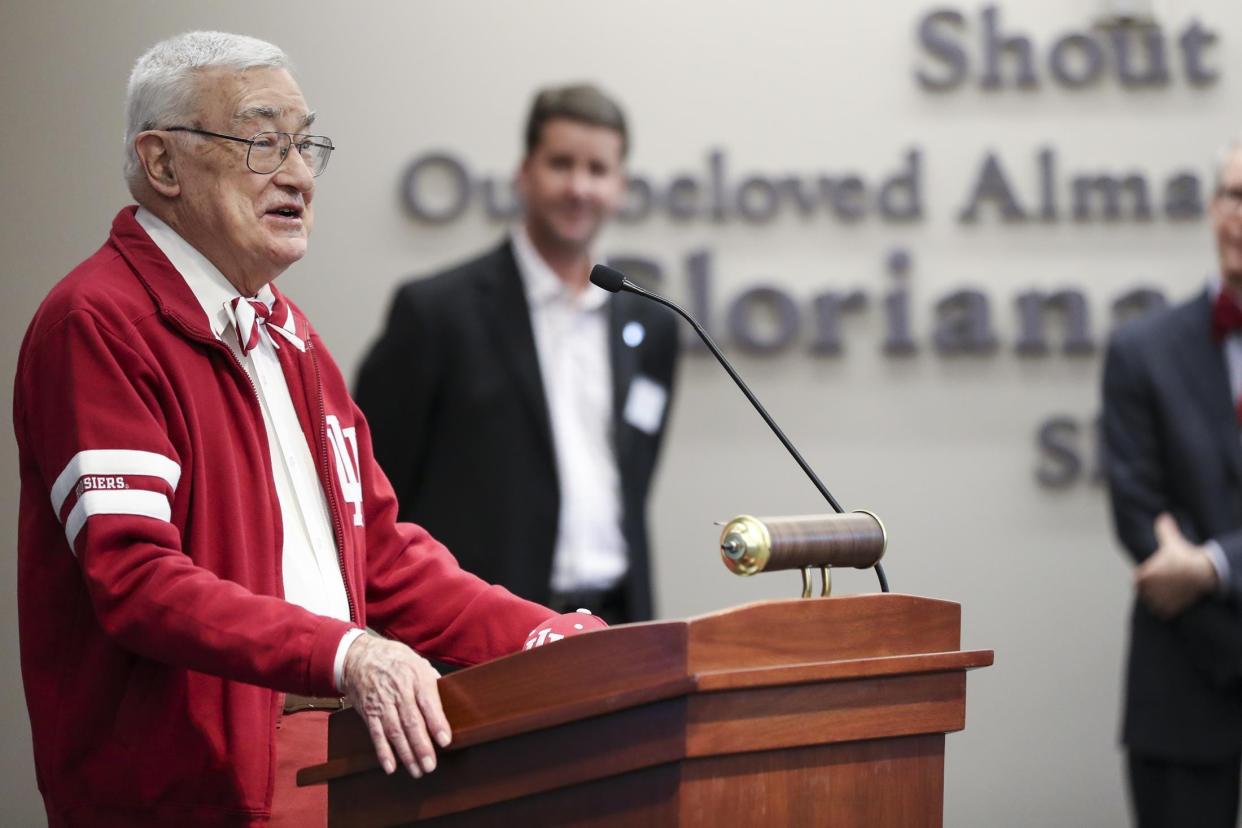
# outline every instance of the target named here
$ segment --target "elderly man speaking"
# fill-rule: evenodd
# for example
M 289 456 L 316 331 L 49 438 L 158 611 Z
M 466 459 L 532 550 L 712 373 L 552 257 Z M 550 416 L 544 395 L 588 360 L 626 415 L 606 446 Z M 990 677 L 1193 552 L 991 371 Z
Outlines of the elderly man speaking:
M 293 771 L 325 757 L 327 709 L 351 703 L 368 722 L 378 759 L 390 774 L 400 762 L 415 778 L 435 769 L 435 747 L 451 742 L 432 667 L 417 652 L 452 663 L 472 664 L 521 649 L 529 631 L 555 614 L 465 573 L 443 547 L 415 525 L 397 523 L 393 491 L 374 462 L 368 430 L 337 367 L 305 317 L 271 282 L 306 253 L 317 177 L 325 171 L 335 146 L 329 138 L 313 134 L 315 121 L 280 49 L 250 37 L 197 31 L 159 43 L 138 61 L 129 82 L 126 177 L 137 206 L 121 209 L 103 246 L 53 288 L 29 327 L 19 357 L 14 416 L 20 456 L 19 604 L 22 666 L 39 780 L 51 824 L 323 824 L 326 797 L 322 788 L 296 789 Z

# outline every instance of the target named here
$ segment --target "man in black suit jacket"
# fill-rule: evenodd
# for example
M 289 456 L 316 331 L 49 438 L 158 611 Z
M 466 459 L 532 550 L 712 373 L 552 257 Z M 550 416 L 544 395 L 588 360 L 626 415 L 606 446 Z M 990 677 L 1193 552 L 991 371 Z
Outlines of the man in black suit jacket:
M 627 132 L 620 108 L 593 86 L 572 86 L 542 91 L 535 99 L 526 131 L 526 153 L 516 179 L 525 213 L 508 240 L 476 259 L 429 278 L 405 283 L 395 295 L 386 328 L 361 367 L 356 397 L 372 428 L 375 456 L 397 489 L 401 518 L 422 524 L 450 548 L 464 567 L 525 597 L 568 609 L 588 607 L 612 623 L 649 619 L 653 613 L 645 503 L 669 411 L 678 346 L 675 320 L 665 309 L 628 294 L 609 295 L 589 284 L 590 245 L 624 196 Z
M 1122 544 L 1137 563 L 1123 731 L 1128 754 L 1131 794 L 1140 826 L 1235 826 L 1242 766 L 1242 614 L 1237 603 L 1242 587 L 1242 411 L 1242 332 L 1242 248 L 1242 146 L 1228 152 L 1210 209 L 1220 258 L 1221 278 L 1193 300 L 1122 326 L 1112 340 L 1105 365 L 1103 427 L 1115 527 Z

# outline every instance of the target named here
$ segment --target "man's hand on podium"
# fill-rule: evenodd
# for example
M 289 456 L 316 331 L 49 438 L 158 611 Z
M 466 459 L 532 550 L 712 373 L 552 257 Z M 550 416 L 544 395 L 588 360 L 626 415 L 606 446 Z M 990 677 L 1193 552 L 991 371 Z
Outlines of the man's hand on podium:
M 528 650 L 571 636 L 608 626 L 603 620 L 586 609 L 580 609 L 572 613 L 566 613 L 549 619 L 532 630 L 529 634 L 523 649 Z
M 451 742 L 451 730 L 442 706 L 437 683 L 440 676 L 427 660 L 402 643 L 370 635 L 361 635 L 351 644 L 346 654 L 342 679 L 344 693 L 366 724 L 381 765 L 387 774 L 394 773 L 398 759 L 415 779 L 436 768 L 435 748 L 431 737 L 442 749 Z M 523 647 L 529 649 L 587 631 L 607 627 L 606 623 L 585 609 L 551 618 L 532 630 Z
M 429 734 L 434 734 L 436 744 L 444 748 L 451 742 L 451 731 L 440 700 L 437 683 L 440 675 L 429 662 L 402 643 L 370 635 L 361 635 L 353 642 L 347 651 L 343 671 L 343 689 L 350 702 L 366 722 L 379 762 L 387 774 L 394 773 L 398 759 L 415 779 L 436 768 L 435 749 Z

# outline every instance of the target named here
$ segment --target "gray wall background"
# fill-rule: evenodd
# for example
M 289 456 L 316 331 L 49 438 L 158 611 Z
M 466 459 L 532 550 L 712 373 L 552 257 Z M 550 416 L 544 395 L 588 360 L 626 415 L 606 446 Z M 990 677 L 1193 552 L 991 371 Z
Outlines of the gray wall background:
M 444 228 L 419 225 L 402 212 L 396 187 L 403 167 L 419 152 L 452 148 L 480 172 L 505 176 L 517 161 L 522 117 L 534 87 L 581 77 L 598 81 L 625 101 L 636 133 L 631 167 L 664 181 L 680 171 L 702 172 L 709 148 L 726 148 L 735 174 L 857 170 L 871 181 L 892 172 L 909 146 L 923 147 L 926 217 L 910 226 L 787 216 L 768 226 L 656 220 L 610 232 L 604 251 L 645 253 L 664 263 L 669 294 L 686 297 L 684 255 L 705 246 L 715 252 L 718 304 L 759 281 L 779 284 L 806 305 L 818 290 L 858 287 L 874 298 L 848 325 L 846 354 L 830 359 L 809 354 L 806 339 L 775 359 L 735 355 L 741 370 L 844 504 L 881 513 L 893 538 L 886 563 L 894 590 L 961 602 L 964 646 L 996 649 L 996 666 L 970 675 L 968 729 L 948 739 L 946 822 L 951 825 L 1119 825 L 1126 816 L 1116 729 L 1130 573 L 1111 538 L 1102 490 L 1085 484 L 1054 492 L 1036 486 L 1035 427 L 1054 412 L 1088 421 L 1097 411 L 1099 357 L 1023 359 L 1014 354 L 1014 296 L 1023 289 L 1081 286 L 1091 298 L 1096 336 L 1105 336 L 1108 301 L 1139 281 L 1185 296 L 1200 286 L 1215 261 L 1205 222 L 1003 224 L 993 214 L 968 229 L 954 219 L 985 152 L 999 150 L 1018 187 L 1034 192 L 1036 149 L 1055 145 L 1065 171 L 1144 169 L 1156 180 L 1186 167 L 1208 176 L 1214 149 L 1239 126 L 1242 12 L 1232 0 L 1157 3 L 1155 9 L 1172 32 L 1196 16 L 1222 36 L 1210 58 L 1223 77 L 1207 90 L 1190 90 L 1179 69 L 1162 91 L 1122 91 L 1114 80 L 1074 93 L 1051 84 L 1045 64 L 1037 91 L 925 93 L 914 84 L 916 23 L 931 3 L 713 2 L 382 2 L 280 4 L 8 1 L 1 8 L 4 300 L 0 307 L 4 377 L 12 377 L 22 332 L 49 286 L 102 243 L 112 216 L 128 200 L 120 175 L 123 85 L 133 60 L 155 40 L 193 27 L 236 30 L 275 41 L 294 57 L 305 94 L 340 148 L 317 192 L 318 224 L 309 257 L 282 277 L 281 286 L 305 308 L 349 374 L 377 329 L 394 283 L 466 256 L 501 233 L 476 210 Z M 791 514 L 822 510 L 814 492 L 713 363 L 688 357 L 653 506 L 660 615 L 673 618 L 797 592 L 796 574 L 739 581 L 715 560 L 716 522 L 738 513 Z M 11 438 L 0 442 L 3 565 L 0 569 L 0 821 L 12 826 L 41 823 L 18 667 L 15 588 L 16 450 Z M 1002 346 L 989 358 L 945 359 L 928 346 L 934 299 L 962 285 L 988 293 Z M 910 250 L 917 356 L 899 362 L 882 356 L 877 296 L 890 285 L 882 263 L 895 245 Z M 1042 61 L 1054 36 L 1088 26 L 1094 7 L 1073 0 L 1012 0 L 999 4 L 1004 28 L 1032 36 Z M 873 591 L 870 574 L 842 573 L 839 592 Z M 980 5 L 962 5 L 976 58 Z M 12 409 L 6 380 L 0 407 Z

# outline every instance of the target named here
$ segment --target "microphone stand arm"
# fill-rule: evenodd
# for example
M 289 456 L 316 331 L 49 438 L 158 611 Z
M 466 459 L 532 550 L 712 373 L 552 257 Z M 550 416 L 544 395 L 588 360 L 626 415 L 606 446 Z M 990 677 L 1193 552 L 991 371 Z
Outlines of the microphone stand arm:
M 773 419 L 701 325 L 678 305 L 633 283 L 628 278 L 623 281 L 623 288 L 667 307 L 689 323 L 753 406 L 778 439 L 836 513 L 844 513 L 844 509 L 830 492 Z M 890 592 L 882 565 L 878 561 L 874 566 L 882 592 Z

